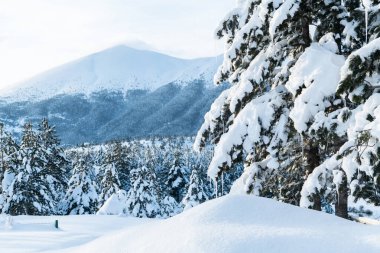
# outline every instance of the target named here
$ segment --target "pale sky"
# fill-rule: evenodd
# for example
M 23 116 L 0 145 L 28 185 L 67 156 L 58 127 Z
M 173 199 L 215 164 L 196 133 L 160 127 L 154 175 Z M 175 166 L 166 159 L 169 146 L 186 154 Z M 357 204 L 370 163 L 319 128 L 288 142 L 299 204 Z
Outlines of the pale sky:
M 21 81 L 53 67 L 89 54 L 120 44 L 126 44 L 141 48 L 151 48 L 157 51 L 184 58 L 191 58 L 217 55 L 221 53 L 223 48 L 222 44 L 214 39 L 214 31 L 219 22 L 235 5 L 235 0 L 0 0 L 0 89 L 13 83 Z

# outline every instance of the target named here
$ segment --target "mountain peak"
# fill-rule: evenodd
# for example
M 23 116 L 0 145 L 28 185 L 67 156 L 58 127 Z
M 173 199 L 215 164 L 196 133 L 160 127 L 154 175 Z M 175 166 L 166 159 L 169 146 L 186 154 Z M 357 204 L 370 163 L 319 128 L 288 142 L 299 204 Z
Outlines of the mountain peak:
M 217 69 L 217 66 L 221 63 L 219 58 L 207 58 L 188 60 L 177 58 L 152 51 L 133 48 L 127 45 L 118 45 L 87 56 L 55 68 L 38 75 L 3 91 L 1 97 L 7 100 L 41 100 L 63 94 L 76 94 L 76 93 L 88 95 L 101 90 L 112 90 L 123 91 L 139 89 L 148 90 L 154 90 L 166 84 L 174 82 L 181 84 L 185 84 L 196 79 L 206 79 L 207 83 L 212 83 L 212 78 Z
M 99 54 L 146 54 L 161 55 L 167 57 L 171 57 L 171 56 L 166 55 L 156 51 L 152 49 L 144 48 L 139 48 L 138 45 L 119 44 L 114 46 L 113 46 L 92 54 L 88 56 L 85 56 L 84 58 Z M 176 58 L 174 57 L 172 57 L 172 58 Z

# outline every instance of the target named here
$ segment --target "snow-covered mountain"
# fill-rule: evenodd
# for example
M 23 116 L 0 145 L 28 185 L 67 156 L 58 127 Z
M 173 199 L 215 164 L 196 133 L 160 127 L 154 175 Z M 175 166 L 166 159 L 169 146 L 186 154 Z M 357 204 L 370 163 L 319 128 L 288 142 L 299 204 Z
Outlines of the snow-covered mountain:
M 55 125 L 64 144 L 78 144 L 84 142 L 99 142 L 115 139 L 121 139 L 133 137 L 184 135 L 194 135 L 203 120 L 203 117 L 213 101 L 226 86 L 217 87 L 213 85 L 213 75 L 221 61 L 221 57 L 189 60 L 180 59 L 154 52 L 133 49 L 126 46 L 118 46 L 77 60 L 46 72 L 6 90 L 0 91 L 0 119 L 13 133 L 21 133 L 21 126 L 27 121 L 37 122 L 46 117 Z
M 63 94 L 89 94 L 103 90 L 115 91 L 142 90 L 147 90 L 152 91 L 162 86 L 173 82 L 184 85 L 196 79 L 202 79 L 210 84 L 217 67 L 221 62 L 221 57 L 186 60 L 173 57 L 155 52 L 134 49 L 123 45 L 120 45 L 82 58 L 38 75 L 26 81 L 13 85 L 12 87 L 0 90 L 0 98 L 13 101 L 40 100 Z

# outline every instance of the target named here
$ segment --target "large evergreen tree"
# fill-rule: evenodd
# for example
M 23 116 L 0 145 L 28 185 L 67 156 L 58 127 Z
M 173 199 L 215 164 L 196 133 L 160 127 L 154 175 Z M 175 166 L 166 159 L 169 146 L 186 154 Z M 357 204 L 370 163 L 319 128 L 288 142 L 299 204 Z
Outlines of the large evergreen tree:
M 20 166 L 21 162 L 19 159 L 19 147 L 12 137 L 9 133 L 5 131 L 5 127 L 3 123 L 0 123 L 0 168 L 1 166 L 0 175 L 1 182 L 0 189 L 0 212 L 8 212 L 8 206 L 7 201 L 12 193 L 13 193 L 10 188 L 17 172 L 18 166 Z
M 7 171 L 12 171 L 14 174 L 15 170 L 15 169 L 18 165 L 18 153 L 19 147 L 9 132 L 6 131 L 5 128 L 4 124 L 0 122 L 0 182 L 2 182 Z
M 9 186 L 8 192 L 9 196 L 7 199 L 7 208 L 6 212 L 13 215 L 19 215 L 23 214 L 32 215 L 46 215 L 51 214 L 55 207 L 54 197 L 49 188 L 49 184 L 44 176 L 44 172 L 47 162 L 43 149 L 38 140 L 38 135 L 33 129 L 31 123 L 26 123 L 24 127 L 21 145 L 18 153 L 20 164 L 14 173 L 13 180 Z
M 201 149 L 209 142 L 216 145 L 214 155 L 208 170 L 209 177 L 219 180 L 224 171 L 228 171 L 237 163 L 245 160 L 245 172 L 235 184 L 234 190 L 275 198 L 293 204 L 299 204 L 304 181 L 309 177 L 311 182 L 325 181 L 325 187 L 313 186 L 303 193 L 301 204 L 305 205 L 305 193 L 312 201 L 306 206 L 320 210 L 321 202 L 332 201 L 336 204 L 337 215 L 347 218 L 347 196 L 352 182 L 362 182 L 358 188 L 373 192 L 375 191 L 362 186 L 372 184 L 363 182 L 364 178 L 375 178 L 374 174 L 365 172 L 347 174 L 347 169 L 340 165 L 321 176 L 319 165 L 334 155 L 351 136 L 347 133 L 349 123 L 342 122 L 356 117 L 354 112 L 350 118 L 349 111 L 359 107 L 376 89 L 378 81 L 378 53 L 376 47 L 379 34 L 379 18 L 378 1 L 367 1 L 362 5 L 361 1 L 322 1 L 300 0 L 272 1 L 246 1 L 238 1 L 238 6 L 222 22 L 217 32 L 217 37 L 225 39 L 226 45 L 224 60 L 215 77 L 216 83 L 228 81 L 233 85 L 216 99 L 207 115 L 194 144 L 195 149 Z M 372 155 L 370 166 L 373 172 L 376 167 L 376 155 Z M 354 137 L 361 143 L 369 138 L 367 134 L 362 137 Z M 336 194 L 330 194 L 325 190 L 336 187 Z M 375 120 L 376 116 L 371 114 L 370 120 Z M 324 118 L 331 120 L 324 124 Z M 359 48 L 357 55 L 352 55 Z M 358 98 L 365 100 L 358 103 Z
M 69 169 L 69 163 L 64 154 L 63 150 L 60 146 L 60 141 L 56 133 L 55 127 L 49 125 L 48 121 L 45 117 L 41 122 L 39 126 L 38 133 L 38 140 L 43 150 L 43 158 L 45 161 L 45 166 L 41 172 L 41 176 L 45 178 L 46 182 L 48 182 L 49 191 L 53 198 L 56 209 L 52 213 L 62 213 L 62 200 L 65 194 L 67 188 Z
M 356 199 L 360 197 L 378 205 L 380 196 L 377 192 L 380 186 L 378 182 L 380 154 L 378 129 L 377 122 L 379 117 L 380 99 L 379 95 L 380 75 L 380 38 L 373 40 L 362 48 L 353 52 L 348 58 L 341 72 L 341 78 L 337 92 L 341 95 L 339 104 L 329 107 L 328 113 L 321 114 L 313 127 L 313 133 L 320 138 L 321 133 L 330 131 L 333 141 L 339 140 L 341 145 L 335 148 L 332 153 L 332 157 L 328 159 L 311 174 L 303 189 L 303 205 L 308 207 L 315 202 L 313 195 L 320 194 L 331 200 L 335 207 L 337 215 L 344 217 L 348 217 L 348 196 L 353 195 Z
M 220 38 L 225 37 L 227 49 L 223 63 L 215 77 L 217 82 L 230 81 L 233 86 L 218 98 L 205 118 L 206 120 L 199 132 L 195 144 L 195 148 L 202 148 L 206 142 L 216 143 L 215 154 L 211 162 L 208 173 L 213 178 L 218 178 L 223 171 L 228 171 L 235 164 L 245 160 L 245 172 L 239 182 L 246 192 L 254 194 L 280 197 L 278 189 L 265 189 L 269 181 L 277 182 L 278 171 L 289 168 L 282 165 L 291 163 L 299 168 L 302 161 L 296 154 L 292 157 L 285 143 L 292 143 L 294 147 L 301 149 L 301 140 L 297 136 L 289 115 L 290 110 L 293 105 L 291 93 L 287 90 L 285 85 L 289 78 L 291 68 L 311 42 L 309 34 L 309 7 L 307 1 L 286 1 L 282 4 L 275 1 L 241 1 L 235 11 L 223 21 L 217 33 Z

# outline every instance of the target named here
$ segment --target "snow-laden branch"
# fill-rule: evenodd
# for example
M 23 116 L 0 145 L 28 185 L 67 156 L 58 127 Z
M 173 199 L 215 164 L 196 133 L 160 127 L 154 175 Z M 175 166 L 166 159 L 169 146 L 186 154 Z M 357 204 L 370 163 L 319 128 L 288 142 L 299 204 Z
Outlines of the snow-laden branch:
M 230 127 L 229 131 L 222 136 L 220 141 L 216 147 L 214 156 L 209 167 L 208 174 L 211 178 L 217 178 L 223 166 L 231 166 L 233 156 L 236 156 L 235 152 L 243 152 L 243 150 L 238 151 L 234 149 L 239 146 L 243 146 L 244 151 L 249 154 L 256 145 L 260 144 L 270 146 L 272 139 L 268 136 L 263 135 L 264 132 L 272 129 L 272 131 L 277 132 L 274 139 L 286 142 L 287 136 L 284 131 L 286 122 L 286 109 L 283 113 L 283 117 L 276 121 L 275 114 L 282 110 L 283 105 L 286 103 L 283 97 L 286 91 L 283 86 L 281 86 L 255 99 L 245 106 L 243 110 L 239 114 L 234 121 L 234 124 Z

